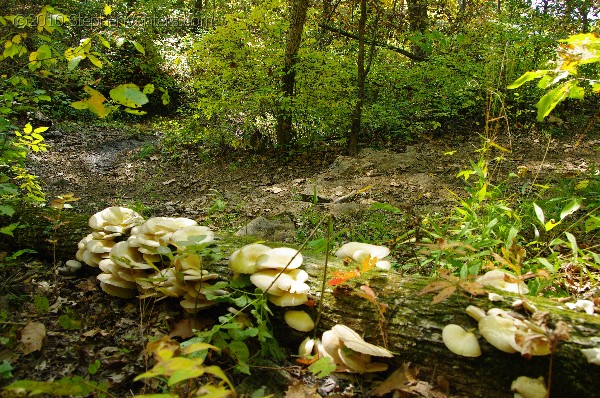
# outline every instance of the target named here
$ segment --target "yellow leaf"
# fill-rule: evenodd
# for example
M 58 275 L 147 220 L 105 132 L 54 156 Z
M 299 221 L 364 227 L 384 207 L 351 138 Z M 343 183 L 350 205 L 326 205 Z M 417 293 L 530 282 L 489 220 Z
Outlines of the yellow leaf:
M 112 8 L 108 5 L 104 5 L 104 14 L 106 15 L 110 15 L 112 11 Z

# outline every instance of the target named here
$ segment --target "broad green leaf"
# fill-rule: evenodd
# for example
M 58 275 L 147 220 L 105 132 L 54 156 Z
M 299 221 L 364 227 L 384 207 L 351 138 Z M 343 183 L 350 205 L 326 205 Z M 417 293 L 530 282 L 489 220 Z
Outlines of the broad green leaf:
M 308 369 L 315 377 L 319 378 L 323 378 L 328 376 L 336 370 L 336 365 L 332 363 L 330 359 L 326 357 L 321 357 L 316 361 L 311 364 Z
M 185 354 L 189 354 L 198 351 L 211 349 L 220 352 L 220 349 L 210 344 L 201 342 L 197 342 L 187 346 L 186 347 L 182 349 L 182 353 Z
M 595 93 L 599 93 L 600 91 L 600 82 L 594 82 L 592 85 L 592 89 Z
M 67 66 L 68 70 L 71 71 L 75 69 L 77 67 L 81 60 L 85 59 L 85 56 L 83 56 L 79 55 L 81 56 L 76 56 L 70 59 Z
M 110 97 L 116 102 L 122 105 L 126 106 L 130 108 L 138 108 L 147 103 L 148 99 L 146 95 L 139 90 L 138 86 L 132 83 L 128 83 L 117 86 L 117 87 L 110 90 Z
M 79 110 L 83 110 L 88 109 L 88 105 L 86 102 L 82 101 L 75 101 L 77 102 L 73 102 L 69 105 L 74 108 Z
M 180 398 L 180 395 L 178 394 L 163 393 L 159 393 L 157 394 L 151 394 L 135 395 L 135 397 L 133 398 Z
M 88 57 L 92 64 L 99 68 L 102 68 L 102 61 L 98 59 L 98 58 L 91 54 L 88 54 Z
M 568 97 L 571 87 L 576 83 L 573 81 L 567 81 L 561 85 L 551 90 L 544 95 L 539 101 L 537 105 L 538 110 L 537 119 L 539 121 L 543 121 L 544 118 L 549 115 L 552 110 L 562 101 Z
M 131 40 L 131 41 L 138 52 L 145 55 L 145 50 L 143 46 L 139 43 L 137 41 Z
M 572 233 L 568 232 L 565 232 L 565 235 L 571 246 L 572 252 L 573 252 L 574 260 L 577 261 L 578 255 L 578 248 L 577 241 L 575 237 Z
M 180 382 L 198 377 L 204 375 L 204 370 L 202 366 L 197 367 L 188 367 L 181 369 L 179 369 L 172 373 L 168 380 L 168 386 L 172 386 Z
M 155 88 L 153 84 L 146 84 L 143 89 L 143 93 L 146 94 L 152 94 L 154 92 Z
M 584 224 L 585 232 L 590 232 L 597 229 L 600 229 L 600 217 L 591 215 L 587 219 Z
M 0 205 L 0 216 L 11 216 L 15 213 L 15 209 L 12 206 L 8 205 Z
M 569 98 L 576 99 L 580 99 L 580 100 L 584 99 L 585 91 L 583 88 L 576 85 L 572 87 L 569 92 Z
M 217 366 L 208 366 L 204 368 L 205 373 L 208 373 L 221 379 L 227 383 L 231 389 L 235 389 L 234 388 L 232 384 L 227 377 L 221 368 Z
M 542 257 L 539 257 L 535 259 L 542 265 L 547 268 L 549 272 L 554 273 L 556 272 L 555 268 L 546 258 Z
M 98 36 L 98 37 L 102 45 L 107 48 L 110 49 L 110 44 L 103 36 L 99 35 Z
M 534 210 L 537 218 L 543 226 L 545 223 L 545 218 L 543 210 L 535 203 L 533 203 Z
M 580 208 L 581 204 L 581 200 L 577 198 L 573 198 L 562 210 L 560 216 L 560 220 L 561 220 L 577 211 Z
M 511 84 L 506 87 L 509 89 L 514 89 L 519 87 L 523 84 L 527 82 L 541 77 L 545 75 L 550 71 L 548 70 L 537 70 L 533 71 L 530 71 L 525 73 Z
M 578 190 L 584 189 L 588 187 L 590 183 L 590 180 L 586 179 L 581 181 L 575 185 L 575 189 Z

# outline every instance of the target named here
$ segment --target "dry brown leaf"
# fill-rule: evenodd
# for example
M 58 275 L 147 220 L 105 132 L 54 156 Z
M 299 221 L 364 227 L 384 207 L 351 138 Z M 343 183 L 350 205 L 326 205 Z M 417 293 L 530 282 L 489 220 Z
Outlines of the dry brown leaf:
M 449 297 L 457 290 L 457 286 L 456 285 L 452 285 L 448 287 L 447 287 L 434 296 L 432 300 L 432 304 L 437 304 L 445 300 Z
M 404 388 L 411 384 L 417 382 L 418 368 L 410 368 L 410 363 L 403 363 L 403 365 L 392 373 L 388 378 L 372 391 L 371 396 L 382 396 L 393 391 L 404 391 Z
M 170 338 L 176 337 L 180 337 L 186 339 L 194 336 L 193 327 L 191 318 L 184 318 L 174 323 L 174 324 L 169 335 Z
M 472 281 L 465 281 L 460 283 L 460 288 L 466 292 L 474 296 L 486 294 L 484 288 L 480 283 Z
M 320 395 L 317 394 L 317 385 L 307 385 L 298 380 L 291 385 L 285 393 L 284 398 L 320 398 Z
M 107 336 L 109 333 L 106 331 L 99 328 L 95 328 L 95 329 L 90 330 L 82 334 L 82 337 L 93 337 L 99 334 L 102 336 Z
M 416 294 L 421 295 L 422 295 L 444 289 L 452 285 L 450 282 L 446 281 L 436 281 L 429 284 L 422 289 Z
M 46 335 L 46 329 L 44 324 L 40 322 L 35 322 L 30 321 L 26 325 L 21 332 L 21 341 L 23 345 L 22 350 L 24 354 L 29 354 L 29 353 L 41 350 L 43 345 L 43 341 Z

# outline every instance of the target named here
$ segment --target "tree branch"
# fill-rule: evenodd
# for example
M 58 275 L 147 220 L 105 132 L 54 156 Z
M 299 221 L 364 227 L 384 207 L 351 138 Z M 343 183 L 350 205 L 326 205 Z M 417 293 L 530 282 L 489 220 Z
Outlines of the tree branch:
M 425 61 L 427 58 L 417 55 L 399 47 L 392 45 L 384 43 L 378 43 L 373 40 L 366 39 L 365 42 L 367 44 L 374 45 L 378 47 L 385 48 L 390 50 L 401 54 L 415 61 Z M 357 40 L 360 39 L 358 35 L 348 32 L 338 28 L 321 23 L 319 23 L 319 27 L 326 30 L 339 34 L 343 36 Z

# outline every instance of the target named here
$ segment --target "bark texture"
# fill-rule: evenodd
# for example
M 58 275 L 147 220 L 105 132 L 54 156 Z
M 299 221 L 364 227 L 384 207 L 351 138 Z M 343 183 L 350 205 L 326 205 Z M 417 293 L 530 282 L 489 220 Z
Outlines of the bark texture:
M 421 296 L 416 293 L 433 280 L 429 277 L 404 276 L 396 272 L 374 270 L 359 278 L 350 280 L 338 289 L 327 288 L 323 297 L 322 316 L 318 334 L 338 323 L 343 324 L 363 334 L 366 341 L 382 346 L 381 322 L 374 304 L 352 293 L 360 291 L 360 285 L 370 285 L 380 302 L 389 306 L 383 326 L 389 349 L 396 355 L 387 361 L 392 371 L 407 362 L 420 368 L 419 380 L 434 382 L 439 375 L 448 380 L 452 395 L 471 397 L 513 397 L 509 386 L 518 376 L 541 377 L 548 379 L 551 361 L 549 356 L 527 358 L 499 351 L 480 338 L 482 356 L 475 358 L 460 357 L 450 352 L 442 342 L 441 331 L 446 324 L 455 323 L 467 329 L 476 329 L 477 323 L 463 312 L 468 305 L 476 305 L 485 310 L 495 307 L 507 309 L 516 297 L 506 294 L 502 303 L 491 303 L 485 296 L 472 298 L 456 293 L 440 304 L 432 305 L 430 295 Z M 560 319 L 569 325 L 570 340 L 560 343 L 552 358 L 552 397 L 597 397 L 600 390 L 600 366 L 589 364 L 579 349 L 600 346 L 600 315 L 590 315 L 569 310 L 556 301 L 538 297 L 527 297 L 539 310 L 550 312 L 549 325 L 551 329 Z M 32 209 L 20 214 L 17 220 L 30 225 L 29 229 L 18 230 L 14 241 L 2 240 L 2 250 L 29 247 L 41 253 L 52 254 L 52 245 L 45 241 L 52 234 L 42 209 Z M 88 215 L 65 212 L 64 220 L 71 222 L 60 230 L 57 258 L 60 262 L 74 257 L 77 242 L 91 231 L 87 226 Z M 305 253 L 304 269 L 311 275 L 309 282 L 315 299 L 319 300 L 324 266 L 324 256 Z M 251 241 L 251 237 L 227 237 L 219 238 L 217 243 L 225 255 Z M 294 336 L 283 326 L 276 335 L 283 344 L 289 343 L 290 350 L 295 351 L 297 342 L 304 336 Z M 212 269 L 228 279 L 231 275 L 225 259 Z M 330 259 L 328 279 L 332 270 L 345 268 L 338 259 Z M 284 311 L 277 311 L 276 316 L 281 316 Z M 315 320 L 317 309 L 312 309 Z

